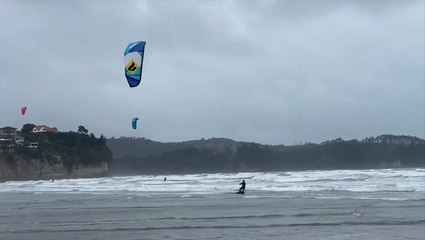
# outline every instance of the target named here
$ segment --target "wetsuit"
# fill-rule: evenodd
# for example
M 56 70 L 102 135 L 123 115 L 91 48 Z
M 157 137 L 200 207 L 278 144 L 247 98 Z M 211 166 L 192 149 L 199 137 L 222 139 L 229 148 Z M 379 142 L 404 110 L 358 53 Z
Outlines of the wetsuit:
M 246 183 L 245 183 L 244 179 L 239 185 L 242 185 L 239 190 L 239 192 L 244 192 Z

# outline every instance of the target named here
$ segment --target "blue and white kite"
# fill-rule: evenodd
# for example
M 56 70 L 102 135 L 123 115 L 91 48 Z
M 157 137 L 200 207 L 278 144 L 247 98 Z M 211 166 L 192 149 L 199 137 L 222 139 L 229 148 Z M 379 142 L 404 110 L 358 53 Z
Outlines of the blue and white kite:
M 146 41 L 140 41 L 138 42 L 130 43 L 127 47 L 124 53 L 124 57 L 125 75 L 127 79 L 127 81 L 130 87 L 135 87 L 139 85 L 142 77 L 142 70 L 144 55 Z
M 132 127 L 133 129 L 137 129 L 137 121 L 140 119 L 136 117 L 132 119 Z

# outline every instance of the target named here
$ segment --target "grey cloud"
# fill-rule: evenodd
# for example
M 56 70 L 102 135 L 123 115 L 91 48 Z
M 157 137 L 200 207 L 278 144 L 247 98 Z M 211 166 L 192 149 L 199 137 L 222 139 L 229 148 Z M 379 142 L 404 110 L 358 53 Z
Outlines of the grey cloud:
M 360 138 L 384 133 L 409 134 L 424 137 L 424 1 L 165 1 L 2 1 L 0 5 L 0 91 L 1 111 L 0 124 L 18 126 L 27 121 L 54 125 L 63 131 L 74 130 L 80 123 L 96 134 L 102 133 L 109 137 L 130 136 L 142 136 L 162 141 L 176 141 L 214 137 L 227 137 L 239 140 L 289 144 L 301 141 L 318 142 L 332 138 Z M 127 43 L 137 40 L 147 40 L 144 75 L 141 87 L 129 89 L 123 77 L 122 58 L 123 50 Z M 132 116 L 140 116 L 140 130 L 134 131 L 129 127 Z M 29 106 L 28 114 L 22 119 L 16 111 L 23 103 Z

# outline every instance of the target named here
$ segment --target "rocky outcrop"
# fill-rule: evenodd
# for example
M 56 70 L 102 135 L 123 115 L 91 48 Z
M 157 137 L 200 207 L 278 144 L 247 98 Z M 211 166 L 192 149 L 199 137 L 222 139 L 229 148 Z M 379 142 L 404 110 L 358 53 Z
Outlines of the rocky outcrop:
M 108 164 L 104 162 L 94 166 L 86 166 L 80 165 L 72 167 L 72 169 L 67 168 L 60 160 L 55 163 L 50 163 L 41 159 L 27 159 L 20 157 L 15 157 L 12 161 L 8 159 L 6 155 L 0 152 L 0 181 L 19 180 L 29 180 L 50 179 L 73 178 L 82 178 L 95 177 L 108 176 L 109 174 Z

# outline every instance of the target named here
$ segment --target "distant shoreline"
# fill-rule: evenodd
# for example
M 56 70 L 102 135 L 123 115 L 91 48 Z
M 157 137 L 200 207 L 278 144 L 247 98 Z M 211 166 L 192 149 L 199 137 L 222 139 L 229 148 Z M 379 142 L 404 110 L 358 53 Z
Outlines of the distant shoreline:
M 162 143 L 143 138 L 116 138 L 109 139 L 106 144 L 114 154 L 110 166 L 110 174 L 119 176 L 145 174 L 186 174 L 228 172 L 228 173 L 241 172 L 299 171 L 312 170 L 363 169 L 408 168 L 425 167 L 425 140 L 415 137 L 409 136 L 381 135 L 381 136 L 366 138 L 362 140 L 352 140 L 346 141 L 339 138 L 318 144 L 309 143 L 295 146 L 273 145 L 263 145 L 255 143 L 240 142 L 222 138 L 205 139 L 176 143 Z

